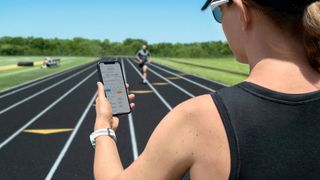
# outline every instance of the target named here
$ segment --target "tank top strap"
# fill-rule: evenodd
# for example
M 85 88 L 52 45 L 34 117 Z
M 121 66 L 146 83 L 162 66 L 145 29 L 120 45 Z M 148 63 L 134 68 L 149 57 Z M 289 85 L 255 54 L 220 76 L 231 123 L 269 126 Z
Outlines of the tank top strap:
M 219 113 L 225 129 L 227 136 L 230 150 L 231 164 L 231 169 L 229 177 L 229 180 L 232 180 L 237 179 L 239 173 L 240 167 L 240 155 L 237 140 L 236 134 L 231 122 L 227 109 L 220 96 L 218 92 L 214 92 L 216 93 L 211 94 L 211 96 L 216 106 Z

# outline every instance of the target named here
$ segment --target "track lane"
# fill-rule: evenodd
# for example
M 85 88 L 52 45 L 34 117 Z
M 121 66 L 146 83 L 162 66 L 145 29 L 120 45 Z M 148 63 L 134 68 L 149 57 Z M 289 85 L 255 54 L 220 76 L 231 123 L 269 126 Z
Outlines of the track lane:
M 47 75 L 46 76 L 37 78 L 18 85 L 10 88 L 6 90 L 0 92 L 0 99 L 1 99 L 7 96 L 13 95 L 21 91 L 29 88 L 33 88 L 37 85 L 62 76 L 68 74 L 66 73 L 71 73 L 78 70 L 88 66 L 89 65 L 95 63 L 93 62 L 88 62 L 90 63 L 83 64 L 79 66 L 74 67 L 60 72 Z
M 35 96 L 37 96 L 49 90 L 74 77 L 79 75 L 80 74 L 93 67 L 93 65 L 89 65 L 91 66 L 86 66 L 85 68 L 77 69 L 77 71 L 64 74 L 63 73 L 64 76 L 54 78 L 49 80 L 49 81 L 38 84 L 33 88 L 31 89 L 23 89 L 23 91 L 18 91 L 16 95 L 14 96 L 5 96 L 4 98 L 0 99 L 0 114 L 2 114 L 7 111 L 14 107 L 19 105 L 19 103 L 22 103 L 31 99 Z M 15 103 L 12 102 L 17 102 Z
M 92 68 L 70 80 L 48 91 L 47 92 L 36 97 L 31 100 L 24 103 L 16 107 L 5 113 L 0 115 L 0 124 L 1 122 L 0 131 L 0 143 L 4 141 L 8 137 L 19 128 L 25 124 L 31 119 L 36 116 L 53 102 L 74 86 L 78 84 L 81 80 L 87 77 L 95 68 Z
M 4 177 L 8 177 L 8 179 L 17 176 L 20 180 L 22 174 L 17 173 L 18 170 L 24 172 L 23 176 L 25 176 L 31 179 L 36 179 L 45 176 L 51 164 L 49 160 L 53 161 L 59 152 L 62 145 L 69 133 L 62 133 L 44 136 L 44 135 L 24 133 L 19 133 L 15 139 L 0 150 L 0 158 L 6 162 L 6 171 L 0 170 L 0 172 L 7 172 L 1 176 Z M 93 74 L 85 78 L 79 83 L 79 87 L 75 86 L 67 92 L 66 97 L 43 115 L 35 122 L 27 127 L 28 129 L 65 128 L 73 128 L 78 118 L 83 112 L 83 104 L 88 103 L 88 99 L 90 93 L 96 93 L 90 84 L 85 86 L 85 82 L 93 78 Z M 20 155 L 20 150 L 15 147 L 23 147 L 29 150 L 23 154 L 18 158 L 13 159 L 6 154 L 12 154 L 12 153 Z M 14 166 L 14 164 L 20 164 L 13 169 L 9 169 Z M 70 108 L 60 108 L 65 105 Z M 91 87 L 91 91 L 87 91 L 88 87 Z M 71 116 L 64 116 L 68 114 Z M 2 165 L 0 168 L 3 169 Z M 80 97 L 84 96 L 84 98 Z
M 185 91 L 187 91 L 183 93 L 188 94 L 189 97 L 192 97 L 201 95 L 215 92 L 215 89 L 209 86 L 206 86 L 199 83 L 183 76 L 185 76 L 185 73 L 179 72 L 175 73 L 167 70 L 165 68 L 154 66 L 156 65 L 151 64 L 148 68 L 152 74 L 153 71 L 155 75 L 156 74 L 159 74 L 158 77 L 162 76 L 164 78 L 172 82 L 177 86 Z M 188 88 L 183 88 L 183 87 L 187 87 Z
M 218 90 L 222 88 L 227 87 L 228 86 L 224 84 L 216 81 L 211 80 L 198 76 L 183 72 L 180 71 L 173 68 L 161 65 L 157 63 L 154 63 L 150 65 L 154 69 L 156 69 L 161 71 L 165 73 L 167 73 L 168 76 L 175 76 L 179 75 L 184 77 L 192 81 L 196 82 L 213 90 Z

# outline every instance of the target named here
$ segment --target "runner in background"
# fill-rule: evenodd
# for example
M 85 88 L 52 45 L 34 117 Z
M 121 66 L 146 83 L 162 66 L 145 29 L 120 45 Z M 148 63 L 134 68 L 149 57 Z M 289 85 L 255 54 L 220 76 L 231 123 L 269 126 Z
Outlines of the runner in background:
M 151 63 L 151 59 L 150 59 L 151 57 L 146 45 L 144 45 L 143 44 L 142 49 L 139 50 L 136 55 L 135 58 L 138 62 L 139 63 L 139 67 L 141 68 L 144 78 L 143 80 L 143 84 L 146 84 L 147 83 L 146 79 L 147 81 L 147 64 L 150 64 Z

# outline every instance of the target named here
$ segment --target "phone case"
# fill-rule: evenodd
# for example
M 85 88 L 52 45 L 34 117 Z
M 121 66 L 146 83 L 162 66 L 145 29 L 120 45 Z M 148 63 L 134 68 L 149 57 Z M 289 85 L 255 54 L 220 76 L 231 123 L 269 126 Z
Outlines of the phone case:
M 122 65 L 119 61 L 115 60 L 105 60 L 103 59 L 99 61 L 97 65 L 98 75 L 99 73 L 99 79 L 101 83 L 102 81 L 102 85 L 103 83 L 104 85 L 102 76 L 100 66 L 101 63 L 107 64 L 105 63 L 110 64 L 119 63 L 121 71 L 122 78 L 123 78 L 124 85 L 125 87 L 125 82 L 126 84 L 124 77 L 123 71 L 122 69 Z M 128 92 L 126 88 L 125 89 L 125 90 L 127 97 L 129 108 L 129 112 L 123 112 L 116 114 L 112 114 L 115 116 L 119 115 L 123 115 L 131 113 L 131 109 L 132 110 L 130 106 L 130 102 L 128 98 Z M 107 97 L 106 93 L 105 96 Z

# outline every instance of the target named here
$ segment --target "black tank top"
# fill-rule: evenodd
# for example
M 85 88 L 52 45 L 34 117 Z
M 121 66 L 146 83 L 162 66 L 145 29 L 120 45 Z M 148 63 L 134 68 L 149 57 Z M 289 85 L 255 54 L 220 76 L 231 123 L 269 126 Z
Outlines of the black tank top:
M 211 95 L 214 101 L 220 114 L 222 120 L 226 131 L 229 143 L 231 155 L 231 170 L 229 179 L 258 180 L 273 180 L 277 179 L 286 180 L 301 179 L 311 180 L 320 179 L 320 91 L 311 93 L 301 94 L 286 94 L 273 91 L 249 82 L 244 82 L 235 86 L 222 89 Z

